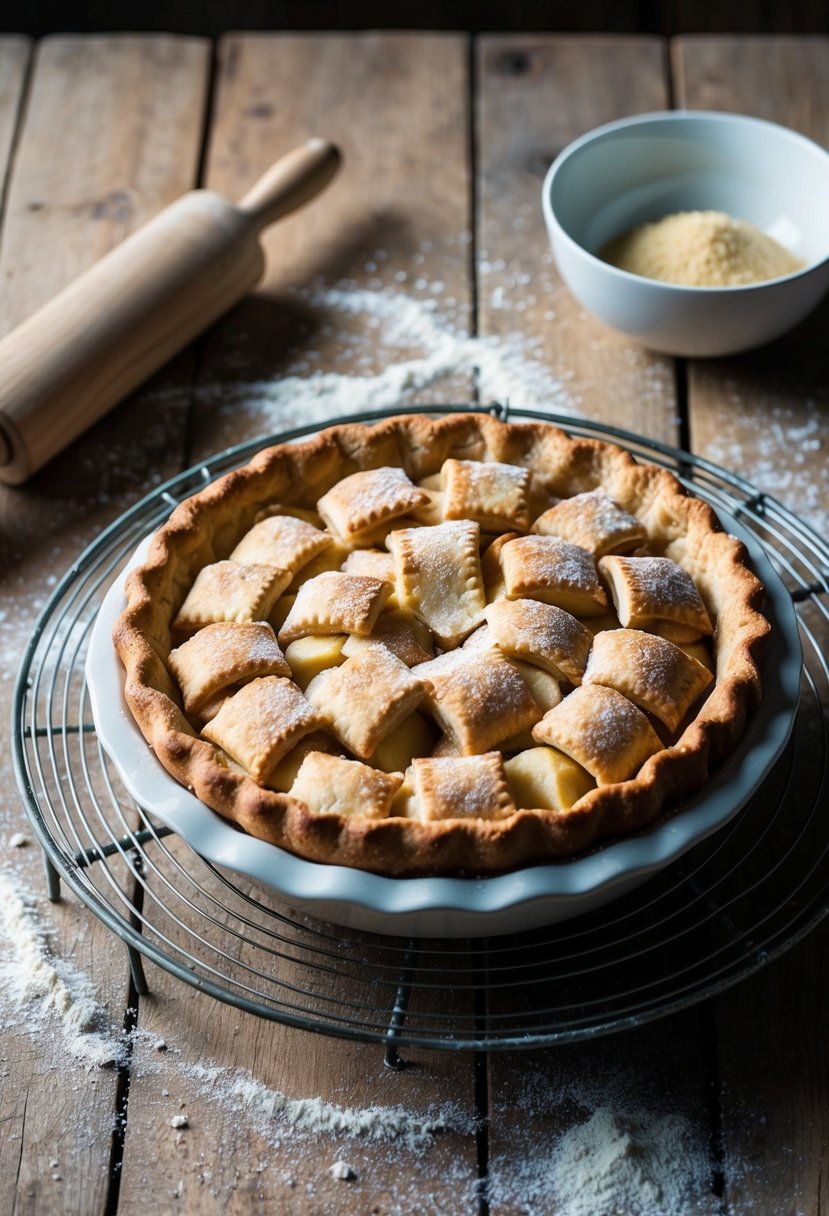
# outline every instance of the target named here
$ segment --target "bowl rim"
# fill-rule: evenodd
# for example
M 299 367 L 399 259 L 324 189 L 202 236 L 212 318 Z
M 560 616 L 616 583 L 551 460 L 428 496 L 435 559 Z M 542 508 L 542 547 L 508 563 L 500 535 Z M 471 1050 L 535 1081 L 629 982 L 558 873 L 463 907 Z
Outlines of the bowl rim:
M 550 164 L 542 185 L 542 208 L 548 232 L 554 231 L 571 248 L 621 281 L 639 285 L 644 284 L 673 293 L 691 293 L 697 295 L 749 294 L 807 277 L 829 264 L 829 252 L 817 261 L 811 261 L 797 271 L 755 283 L 726 286 L 701 286 L 671 283 L 626 271 L 600 258 L 574 239 L 561 224 L 553 209 L 552 194 L 554 179 L 567 161 L 589 143 L 608 134 L 642 125 L 655 125 L 667 121 L 709 120 L 714 124 L 723 123 L 770 128 L 826 160 L 829 174 L 829 150 L 810 138 L 782 124 L 754 116 L 735 112 L 709 110 L 675 109 L 660 111 L 650 111 L 611 121 L 589 130 L 565 146 Z

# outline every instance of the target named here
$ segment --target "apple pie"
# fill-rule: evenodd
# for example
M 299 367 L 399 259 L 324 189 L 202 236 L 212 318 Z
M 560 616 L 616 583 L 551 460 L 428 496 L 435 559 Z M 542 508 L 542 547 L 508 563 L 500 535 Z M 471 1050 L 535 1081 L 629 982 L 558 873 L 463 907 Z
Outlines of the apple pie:
M 723 531 L 709 505 L 687 494 L 673 475 L 607 443 L 569 436 L 547 423 L 509 424 L 473 412 L 436 418 L 409 416 L 330 428 L 309 441 L 270 447 L 177 507 L 126 584 L 127 604 L 113 636 L 126 672 L 126 701 L 161 764 L 205 804 L 247 832 L 308 859 L 392 875 L 485 874 L 564 857 L 641 829 L 704 783 L 739 740 L 760 696 L 759 662 L 769 625 L 761 613 L 763 591 L 741 542 Z

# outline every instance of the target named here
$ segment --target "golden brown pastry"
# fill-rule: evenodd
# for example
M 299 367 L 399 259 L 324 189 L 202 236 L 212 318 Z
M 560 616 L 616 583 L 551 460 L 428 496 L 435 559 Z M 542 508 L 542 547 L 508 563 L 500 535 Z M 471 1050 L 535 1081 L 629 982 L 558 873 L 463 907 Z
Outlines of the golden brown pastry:
M 204 802 L 247 832 L 308 858 L 390 874 L 487 874 L 568 855 L 641 828 L 696 789 L 736 744 L 760 696 L 759 661 L 768 626 L 759 610 L 763 593 L 740 542 L 722 531 L 708 505 L 689 496 L 669 472 L 634 460 L 614 445 L 570 437 L 543 422 L 517 425 L 472 413 L 433 418 L 418 415 L 333 428 L 306 442 L 276 446 L 180 505 L 154 539 L 146 562 L 127 580 L 127 606 L 114 631 L 126 672 L 126 700 L 159 760 Z

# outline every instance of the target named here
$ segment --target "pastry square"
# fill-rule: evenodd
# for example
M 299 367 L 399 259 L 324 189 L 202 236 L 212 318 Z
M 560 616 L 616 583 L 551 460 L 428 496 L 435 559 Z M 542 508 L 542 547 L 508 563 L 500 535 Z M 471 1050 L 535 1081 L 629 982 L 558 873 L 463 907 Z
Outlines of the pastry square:
M 358 815 L 370 818 L 383 818 L 389 814 L 392 802 L 403 781 L 403 773 L 386 773 L 358 761 L 335 756 L 319 751 L 311 751 L 305 756 L 290 791 L 290 796 L 303 803 L 312 813 L 320 815 Z
M 377 645 L 362 649 L 340 666 L 323 671 L 311 681 L 306 690 L 306 697 L 325 717 L 333 734 L 359 758 L 368 759 L 382 739 L 418 707 L 428 686 L 383 646 Z
M 278 644 L 273 630 L 268 623 L 258 622 L 221 622 L 206 626 L 169 654 L 169 665 L 181 688 L 186 713 L 199 716 L 201 709 L 230 686 L 239 686 L 258 676 L 273 675 L 291 678 L 291 670 Z
M 230 559 L 241 564 L 271 565 L 290 572 L 291 576 L 335 543 L 333 537 L 302 519 L 285 515 L 271 515 L 258 522 L 243 536 L 230 555 Z
M 302 584 L 322 573 L 341 570 L 351 551 L 349 547 L 342 542 L 331 537 L 331 543 L 322 550 L 304 566 L 300 567 L 294 574 L 286 590 L 290 593 L 296 593 Z
M 457 743 L 463 755 L 483 754 L 495 748 L 499 743 L 538 721 L 543 712 L 534 699 L 526 683 L 508 660 L 497 650 L 460 652 L 459 657 L 439 670 L 440 658 L 413 670 L 418 674 L 423 674 L 431 686 L 431 692 L 427 693 L 426 703 L 440 726 Z
M 250 564 L 242 565 L 234 561 L 225 560 L 205 566 L 199 572 L 172 625 L 173 630 L 180 633 L 190 633 L 209 624 L 231 621 L 241 622 L 266 619 L 291 578 L 290 572 L 266 565 Z
M 452 647 L 460 642 L 480 624 L 486 603 L 479 554 L 479 524 L 469 521 L 450 521 L 440 525 L 392 531 L 387 542 L 395 560 L 397 597 L 401 607 L 411 611 L 428 625 L 441 645 Z
M 615 689 L 596 684 L 583 684 L 547 713 L 532 731 L 535 740 L 553 746 L 568 755 L 591 774 L 599 785 L 622 782 L 634 776 L 649 757 L 662 749 L 662 744 L 644 713 Z
M 533 598 L 554 605 L 579 616 L 596 616 L 606 612 L 608 605 L 607 597 L 599 579 L 594 560 L 585 549 L 555 537 L 532 535 L 512 540 L 502 548 L 501 557 L 507 599 Z
M 357 542 L 361 536 L 398 517 L 410 514 L 420 508 L 430 508 L 431 501 L 427 493 L 412 483 L 403 468 L 383 467 L 356 472 L 342 479 L 317 502 L 317 510 L 337 537 L 349 542 Z
M 450 757 L 414 759 L 413 764 L 414 788 L 421 819 L 425 821 L 460 818 L 486 820 L 504 819 L 515 813 L 500 753 L 493 752 L 473 757 Z
M 357 549 L 350 552 L 341 567 L 342 571 L 349 574 L 371 576 L 393 584 L 395 579 L 395 572 L 394 559 L 388 551 L 370 548 L 368 549 Z
M 670 641 L 689 641 L 712 632 L 712 624 L 706 608 L 692 577 L 682 566 L 667 557 L 628 557 L 612 555 L 600 559 L 599 570 L 608 582 L 621 626 L 638 629 L 662 622 L 681 627 L 679 636 L 674 635 Z
M 660 637 L 642 631 L 625 628 L 599 633 L 595 638 L 583 680 L 585 684 L 600 684 L 617 690 L 641 708 L 655 716 L 674 732 L 692 705 L 713 681 L 713 676 L 705 666 L 686 654 L 676 645 Z
M 343 647 L 343 652 L 346 657 L 350 657 L 367 644 L 376 643 L 384 646 L 409 668 L 427 661 L 433 657 L 434 648 L 431 633 L 423 622 L 409 613 L 402 610 L 387 610 L 380 613 L 368 639 L 351 635 Z
M 485 615 L 491 635 L 503 653 L 542 668 L 557 678 L 578 685 L 581 681 L 594 636 L 577 618 L 564 610 L 553 605 L 530 599 L 505 600 L 487 606 Z
M 371 633 L 381 609 L 391 594 L 392 588 L 388 582 L 369 576 L 352 575 L 337 571 L 329 571 L 318 575 L 302 585 L 278 635 L 281 646 L 286 646 L 296 639 L 311 634 L 354 633 L 366 637 Z
M 647 538 L 647 531 L 638 519 L 618 505 L 606 491 L 600 488 L 563 499 L 536 519 L 531 529 L 535 534 L 556 536 L 577 545 L 586 550 L 596 559 L 609 553 L 625 553 L 643 544 Z
M 441 472 L 444 516 L 450 520 L 475 520 L 484 532 L 526 531 L 531 525 L 527 497 L 530 476 L 529 469 L 492 461 L 473 461 L 450 458 L 444 462 Z
M 203 737 L 221 748 L 260 784 L 267 785 L 272 772 L 284 755 L 305 735 L 326 725 L 326 718 L 316 710 L 289 679 L 275 676 L 254 679 L 225 701 L 218 713 L 202 730 Z

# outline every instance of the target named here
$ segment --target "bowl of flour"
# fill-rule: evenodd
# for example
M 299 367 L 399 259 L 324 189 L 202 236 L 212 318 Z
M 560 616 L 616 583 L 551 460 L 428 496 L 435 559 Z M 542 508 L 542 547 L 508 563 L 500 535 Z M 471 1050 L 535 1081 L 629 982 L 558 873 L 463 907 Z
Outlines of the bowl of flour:
M 829 210 L 821 202 L 829 197 L 829 152 L 792 130 L 748 116 L 712 112 L 672 111 L 637 116 L 600 127 L 570 144 L 552 163 L 544 182 L 542 201 L 547 228 L 561 276 L 582 305 L 605 323 L 657 351 L 679 356 L 721 356 L 757 347 L 783 334 L 806 316 L 829 288 Z

